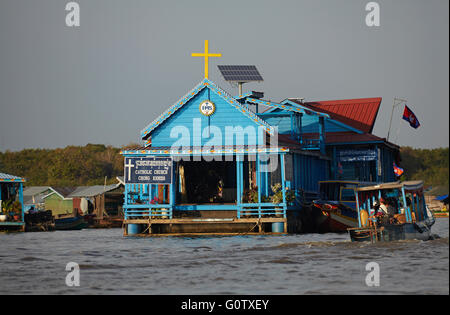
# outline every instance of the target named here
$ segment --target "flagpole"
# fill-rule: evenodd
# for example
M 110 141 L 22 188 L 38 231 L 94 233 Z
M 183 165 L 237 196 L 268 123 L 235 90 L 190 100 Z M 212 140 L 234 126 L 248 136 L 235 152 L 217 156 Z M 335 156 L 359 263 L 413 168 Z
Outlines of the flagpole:
M 407 100 L 402 99 L 398 98 L 394 98 L 394 100 L 391 113 L 390 122 L 387 137 L 387 139 L 385 140 L 389 141 L 389 137 L 391 128 L 392 120 L 394 109 L 397 106 L 407 102 Z

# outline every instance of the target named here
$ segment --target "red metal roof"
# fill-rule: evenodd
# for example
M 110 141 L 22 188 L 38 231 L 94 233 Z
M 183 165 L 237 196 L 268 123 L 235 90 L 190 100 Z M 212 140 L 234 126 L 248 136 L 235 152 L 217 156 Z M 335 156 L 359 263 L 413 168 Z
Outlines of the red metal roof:
M 328 114 L 329 114 L 331 118 L 341 122 L 366 133 L 371 133 L 375 122 L 382 99 L 383 98 L 369 98 L 325 101 L 307 102 L 301 103 L 300 101 L 293 99 L 290 100 L 299 104 L 310 108 L 313 110 Z

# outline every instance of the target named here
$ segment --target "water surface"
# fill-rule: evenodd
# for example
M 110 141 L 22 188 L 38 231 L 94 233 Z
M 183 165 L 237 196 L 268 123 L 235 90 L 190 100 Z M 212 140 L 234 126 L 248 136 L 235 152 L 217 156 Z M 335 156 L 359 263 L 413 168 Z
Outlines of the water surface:
M 121 229 L 69 231 L 33 233 L 0 234 L 0 294 L 449 294 L 449 222 L 447 218 L 437 219 L 432 231 L 442 238 L 430 241 L 405 241 L 375 244 L 350 242 L 347 234 L 311 234 L 280 236 L 186 237 L 124 238 Z M 80 264 L 80 287 L 69 287 L 64 283 L 68 272 L 64 269 L 69 261 Z M 367 272 L 365 268 L 368 262 L 377 262 L 380 267 L 380 287 L 368 287 L 365 283 Z

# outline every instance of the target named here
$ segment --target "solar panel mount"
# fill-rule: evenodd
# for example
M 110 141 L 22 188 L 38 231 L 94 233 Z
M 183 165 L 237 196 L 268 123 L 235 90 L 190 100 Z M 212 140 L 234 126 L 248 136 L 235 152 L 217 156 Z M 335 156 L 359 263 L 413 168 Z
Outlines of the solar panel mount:
M 252 82 L 259 81 L 263 81 L 263 79 L 256 67 L 257 66 L 251 65 L 218 65 L 219 70 L 226 81 L 230 82 L 239 83 Z

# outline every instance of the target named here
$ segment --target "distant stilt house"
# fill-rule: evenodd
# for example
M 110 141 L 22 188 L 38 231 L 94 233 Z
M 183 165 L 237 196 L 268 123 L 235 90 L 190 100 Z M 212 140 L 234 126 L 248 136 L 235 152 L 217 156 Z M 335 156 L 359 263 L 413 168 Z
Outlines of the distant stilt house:
M 110 185 L 100 185 L 72 187 L 29 187 L 26 189 L 27 195 L 26 199 L 29 207 L 33 206 L 37 209 L 51 210 L 55 218 L 67 216 L 89 215 L 93 215 L 97 221 L 101 221 L 107 218 L 115 220 L 123 218 L 123 210 L 122 212 L 124 185 L 118 177 L 118 183 Z M 43 201 L 43 207 L 40 205 Z
M 37 210 L 44 210 L 45 206 L 44 197 L 50 193 L 50 187 L 48 186 L 30 186 L 24 188 L 24 200 L 25 212 L 26 212 L 32 209 Z
M 25 231 L 24 215 L 23 184 L 25 179 L 15 176 L 3 173 L 0 173 L 0 230 L 12 230 Z
M 74 215 L 77 215 L 78 212 L 74 212 L 73 199 L 70 194 L 76 190 L 76 187 L 50 187 L 50 193 L 43 197 L 44 201 L 44 206 L 45 210 L 51 210 L 53 215 L 55 218 Z
M 124 200 L 123 196 L 124 190 L 124 186 L 119 179 L 119 183 L 105 186 L 101 185 L 91 186 L 79 187 L 69 195 L 73 200 L 73 207 L 75 212 L 85 215 L 89 214 L 94 216 L 94 220 L 97 224 L 106 226 L 115 224 L 121 226 L 123 218 L 123 211 L 122 209 Z

